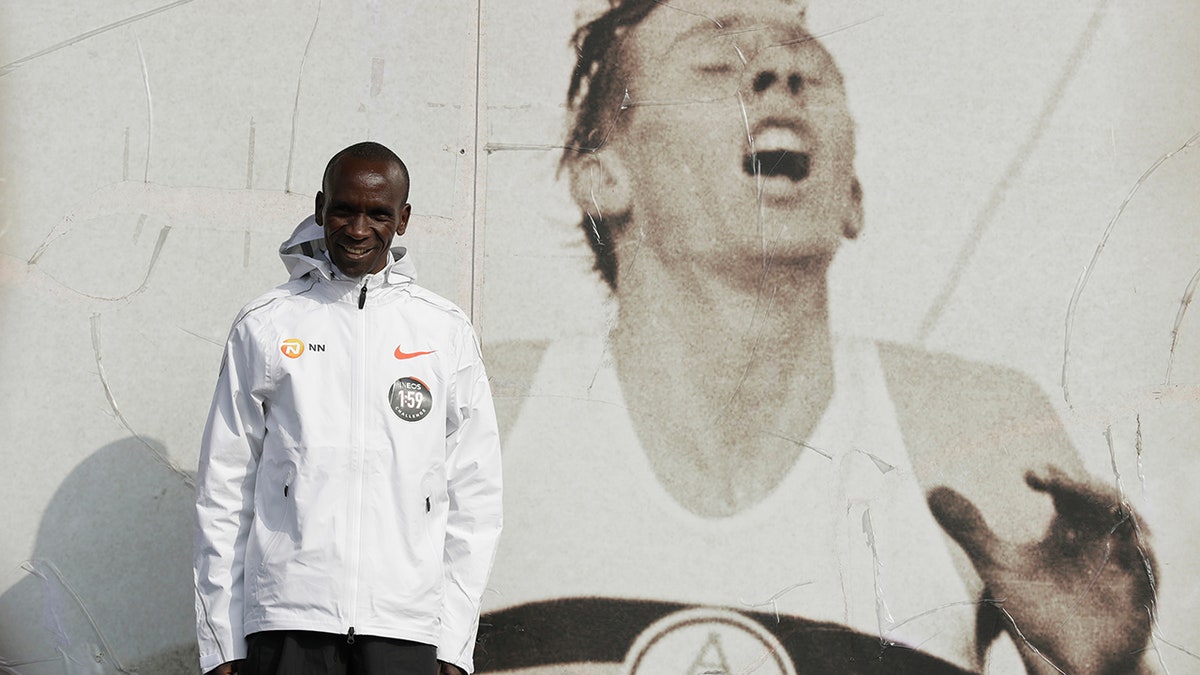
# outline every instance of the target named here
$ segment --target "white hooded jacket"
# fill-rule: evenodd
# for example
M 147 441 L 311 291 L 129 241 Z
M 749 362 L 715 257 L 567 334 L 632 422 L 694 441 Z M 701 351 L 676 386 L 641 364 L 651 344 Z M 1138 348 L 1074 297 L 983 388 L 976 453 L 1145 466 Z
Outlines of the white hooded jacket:
M 197 522 L 194 565 L 201 672 L 245 656 L 244 635 L 265 630 L 302 630 L 399 638 L 437 645 L 438 658 L 470 671 L 480 603 L 501 527 L 501 469 L 499 439 L 490 390 L 473 328 L 460 308 L 415 284 L 415 270 L 403 247 L 392 248 L 393 261 L 381 272 L 358 279 L 342 276 L 325 255 L 322 229 L 310 216 L 279 249 L 292 279 L 244 306 L 231 329 L 201 448 L 197 485 Z

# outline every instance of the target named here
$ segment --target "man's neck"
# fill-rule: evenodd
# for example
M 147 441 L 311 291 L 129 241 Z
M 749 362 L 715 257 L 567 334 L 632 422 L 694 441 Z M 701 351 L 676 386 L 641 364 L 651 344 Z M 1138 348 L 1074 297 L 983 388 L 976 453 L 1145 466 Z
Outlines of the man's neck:
M 664 485 L 686 506 L 706 515 L 727 515 L 762 499 L 790 468 L 828 405 L 833 389 L 832 343 L 828 323 L 826 274 L 829 260 L 808 259 L 765 266 L 749 261 L 739 269 L 715 274 L 701 266 L 672 270 L 643 249 L 641 257 L 622 269 L 618 280 L 619 322 L 612 339 L 618 368 L 639 436 Z
M 345 272 L 332 261 L 332 257 L 323 249 L 322 254 L 330 266 L 331 273 L 332 278 L 347 281 L 351 281 L 356 284 L 360 284 L 369 276 L 382 272 L 396 261 L 391 251 L 387 251 L 385 263 L 378 271 L 366 273 L 360 276 L 351 276 Z

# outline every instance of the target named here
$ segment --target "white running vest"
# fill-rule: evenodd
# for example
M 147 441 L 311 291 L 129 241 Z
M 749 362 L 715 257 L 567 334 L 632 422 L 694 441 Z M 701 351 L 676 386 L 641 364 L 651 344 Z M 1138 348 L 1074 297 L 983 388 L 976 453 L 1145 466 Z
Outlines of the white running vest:
M 700 517 L 681 506 L 662 488 L 640 446 L 605 342 L 596 338 L 556 342 L 547 351 L 505 446 L 506 523 L 483 610 L 487 612 L 552 598 L 595 597 L 673 601 L 835 622 L 890 642 L 909 645 L 968 669 L 978 669 L 973 638 L 976 607 L 949 554 L 950 543 L 931 515 L 905 449 L 875 345 L 862 339 L 835 342 L 835 390 L 832 401 L 808 443 L 821 453 L 806 450 L 778 486 L 759 503 L 729 518 Z

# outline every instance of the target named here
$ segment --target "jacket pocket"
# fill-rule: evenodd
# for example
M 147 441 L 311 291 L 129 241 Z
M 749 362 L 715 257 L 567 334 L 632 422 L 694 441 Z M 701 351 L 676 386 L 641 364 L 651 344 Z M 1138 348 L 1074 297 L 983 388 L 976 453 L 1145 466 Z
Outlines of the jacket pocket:
M 294 470 L 289 470 L 283 480 L 281 485 L 271 489 L 279 489 L 282 495 L 283 505 L 282 515 L 277 523 L 277 527 L 263 546 L 260 564 L 260 570 L 265 569 L 274 551 L 285 536 L 289 521 L 292 515 L 295 498 L 293 491 Z

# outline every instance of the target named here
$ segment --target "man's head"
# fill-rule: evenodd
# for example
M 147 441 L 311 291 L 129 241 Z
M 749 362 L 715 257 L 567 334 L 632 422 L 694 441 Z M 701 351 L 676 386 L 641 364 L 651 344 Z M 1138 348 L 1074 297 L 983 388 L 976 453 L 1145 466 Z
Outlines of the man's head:
M 325 169 L 322 186 L 315 199 L 315 219 L 324 229 L 326 247 L 333 263 L 346 275 L 355 277 L 378 272 L 384 268 L 393 237 L 404 234 L 412 207 L 408 204 L 409 178 L 407 167 L 391 150 L 378 143 L 364 142 L 347 147 L 333 156 Z
M 829 54 L 804 25 L 802 6 L 785 0 L 675 0 L 668 4 L 652 0 L 614 0 L 610 10 L 578 31 L 575 40 L 580 59 L 568 92 L 568 103 L 575 115 L 562 165 L 570 172 L 573 195 L 585 214 L 582 222 L 605 280 L 615 289 L 618 253 L 628 231 L 637 233 L 637 246 L 648 247 L 667 264 L 689 265 L 702 273 L 744 263 L 749 256 L 784 264 L 791 259 L 831 258 L 843 236 L 854 236 L 861 228 L 861 191 L 853 169 L 854 135 L 841 75 Z

